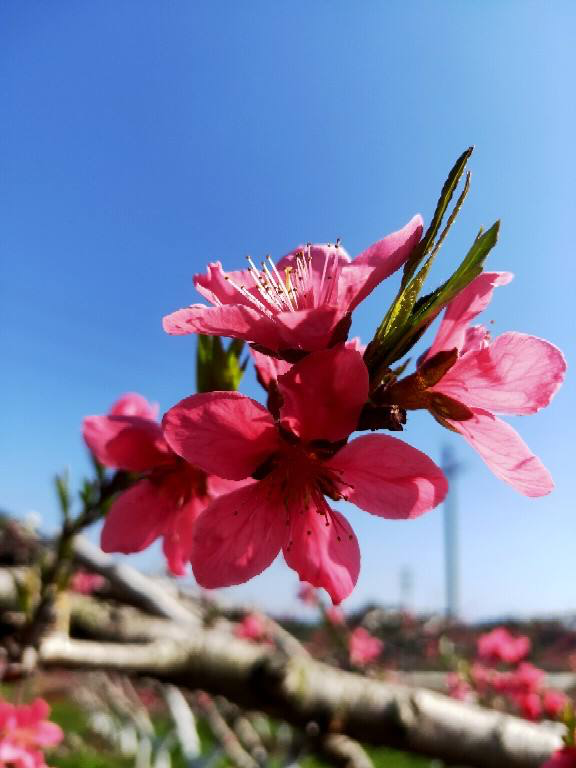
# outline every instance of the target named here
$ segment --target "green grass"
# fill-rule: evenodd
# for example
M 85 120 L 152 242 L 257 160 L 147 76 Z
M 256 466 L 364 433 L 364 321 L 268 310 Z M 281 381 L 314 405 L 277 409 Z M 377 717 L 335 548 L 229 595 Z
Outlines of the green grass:
M 59 724 L 67 735 L 67 746 L 53 751 L 48 757 L 47 763 L 54 768 L 133 768 L 134 758 L 123 757 L 107 749 L 105 744 L 96 738 L 89 731 L 85 715 L 80 708 L 69 699 L 61 698 L 51 702 L 52 708 L 51 719 Z M 367 751 L 373 761 L 375 768 L 437 768 L 441 765 L 438 762 L 389 749 L 367 747 Z M 299 762 L 303 768 L 324 768 L 327 764 L 314 757 L 308 757 Z M 199 723 L 201 741 L 206 748 L 210 747 L 211 738 L 203 723 Z M 169 724 L 162 719 L 155 722 L 157 734 L 161 737 L 169 729 Z M 184 768 L 184 762 L 177 754 L 172 761 L 173 768 Z M 74 744 L 74 740 L 78 740 L 78 748 Z M 228 764 L 222 761 L 221 766 Z M 270 768 L 274 765 L 271 760 Z

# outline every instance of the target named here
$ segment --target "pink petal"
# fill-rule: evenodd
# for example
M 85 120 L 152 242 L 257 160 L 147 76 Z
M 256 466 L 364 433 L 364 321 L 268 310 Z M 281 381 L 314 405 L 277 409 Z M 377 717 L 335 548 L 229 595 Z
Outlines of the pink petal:
M 257 376 L 259 381 L 265 389 L 269 388 L 271 381 L 290 370 L 292 364 L 269 355 L 264 354 L 251 348 L 251 353 L 256 370 Z
M 322 306 L 318 308 L 279 312 L 275 317 L 278 324 L 278 330 L 281 340 L 276 347 L 267 346 L 272 349 L 300 349 L 308 351 L 324 350 L 330 343 L 335 328 L 345 313 L 344 309 L 333 306 Z
M 431 357 L 438 352 L 455 348 L 461 350 L 465 340 L 466 328 L 474 318 L 487 307 L 491 300 L 495 287 L 508 284 L 514 277 L 510 272 L 484 272 L 477 277 L 452 300 L 447 306 L 442 321 L 435 339 L 426 356 Z
M 176 453 L 192 464 L 199 467 L 208 473 L 234 480 L 244 479 L 249 476 L 276 450 L 279 438 L 277 429 L 271 415 L 262 405 L 237 392 L 211 392 L 192 396 L 183 400 L 165 414 L 163 424 L 166 440 Z
M 119 495 L 108 511 L 101 534 L 101 547 L 104 552 L 114 552 L 129 553 L 138 552 L 148 547 L 163 531 L 167 521 L 175 510 L 175 500 L 158 485 L 151 482 L 147 479 L 143 479 Z
M 172 513 L 169 521 L 164 530 L 163 549 L 170 571 L 177 576 L 185 576 L 186 568 L 191 556 L 193 531 L 197 519 L 199 515 L 211 501 L 209 497 L 200 497 L 194 496 L 178 510 Z
M 534 413 L 548 404 L 562 382 L 566 368 L 566 363 L 561 351 L 551 343 L 533 336 L 514 332 L 510 332 L 501 335 L 489 345 L 477 351 L 470 352 L 461 357 L 433 389 L 439 391 L 464 403 L 469 407 L 514 414 L 525 414 Z
M 301 579 L 316 587 L 325 589 L 331 597 L 334 604 L 338 604 L 351 593 L 357 581 L 360 568 L 360 552 L 357 539 L 348 521 L 337 511 L 330 509 L 323 498 L 319 497 L 316 501 L 312 500 L 309 506 L 291 515 L 290 534 L 289 541 L 284 547 L 284 556 L 288 565 L 298 573 Z
M 43 748 L 47 748 L 58 745 L 63 739 L 64 735 L 62 729 L 55 723 L 45 721 L 37 724 L 34 729 L 35 741 L 36 745 Z
M 199 333 L 232 337 L 259 344 L 270 349 L 277 349 L 279 344 L 279 337 L 277 323 L 255 308 L 238 303 L 213 307 L 197 304 L 177 311 L 163 318 L 163 327 L 166 332 L 172 335 L 181 335 Z
M 464 341 L 460 350 L 460 355 L 462 356 L 470 352 L 477 351 L 489 346 L 491 338 L 490 333 L 483 325 L 475 325 L 467 328 L 465 332 Z
M 160 426 L 154 421 L 136 416 L 89 416 L 83 420 L 83 437 L 90 450 L 101 464 L 108 467 L 128 471 L 141 472 L 171 460 L 172 453 L 163 438 Z
M 480 409 L 472 409 L 475 415 L 473 419 L 450 423 L 477 451 L 481 457 L 496 476 L 513 486 L 519 492 L 527 496 L 536 497 L 548 494 L 553 489 L 554 484 L 550 474 L 539 459 L 534 455 L 512 427 L 488 412 Z
M 278 386 L 284 402 L 280 412 L 282 423 L 305 441 L 321 439 L 335 442 L 346 438 L 356 427 L 361 410 L 368 397 L 369 376 L 361 354 L 354 350 L 340 346 L 310 354 L 278 379 Z
M 118 399 L 110 409 L 108 415 L 125 416 L 135 416 L 154 421 L 156 421 L 158 415 L 159 407 L 157 403 L 151 403 L 138 393 L 127 393 Z
M 210 504 L 199 516 L 194 529 L 191 559 L 194 575 L 201 586 L 208 588 L 218 588 L 242 583 L 262 572 L 273 562 L 279 552 L 286 530 L 281 508 L 282 500 L 267 481 L 257 481 L 228 494 L 221 496 Z
M 242 295 L 227 278 L 231 278 L 235 285 L 251 286 L 253 282 L 248 270 L 229 272 L 224 272 L 220 261 L 209 264 L 205 275 L 197 274 L 194 278 L 194 283 L 198 292 L 214 305 L 225 304 L 246 304 L 249 300 Z
M 328 260 L 329 265 L 335 267 L 344 266 L 350 263 L 350 257 L 346 250 L 340 245 L 328 243 L 320 244 L 301 245 L 294 249 L 289 253 L 282 257 L 277 264 L 278 271 L 282 274 L 287 267 L 296 267 L 296 259 L 299 254 L 304 254 L 310 270 L 314 277 L 314 282 L 321 280 L 322 273 L 327 273 L 328 269 L 325 270 L 325 264 Z
M 447 482 L 443 473 L 428 456 L 399 439 L 382 435 L 365 435 L 354 440 L 343 447 L 326 465 L 341 472 L 342 481 L 353 489 L 347 499 L 369 513 L 391 519 L 415 518 L 442 502 L 448 490 Z
M 416 215 L 401 229 L 389 235 L 372 245 L 356 257 L 351 265 L 343 267 L 339 281 L 339 294 L 341 301 L 347 304 L 348 309 L 352 310 L 371 293 L 373 289 L 403 265 L 410 255 L 421 238 L 423 227 L 423 221 L 421 215 Z

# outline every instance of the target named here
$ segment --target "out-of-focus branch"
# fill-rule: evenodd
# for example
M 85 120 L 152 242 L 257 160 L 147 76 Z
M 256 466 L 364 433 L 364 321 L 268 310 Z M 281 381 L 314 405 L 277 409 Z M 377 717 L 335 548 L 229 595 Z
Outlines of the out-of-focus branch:
M 168 685 L 162 688 L 163 696 L 174 723 L 180 749 L 187 766 L 191 768 L 195 765 L 201 755 L 201 746 L 194 715 L 182 692 L 176 686 Z
M 324 739 L 320 753 L 329 763 L 340 768 L 373 768 L 373 764 L 370 758 L 362 746 L 356 741 L 343 734 L 331 734 Z
M 143 674 L 193 689 L 203 689 L 223 695 L 242 706 L 261 710 L 299 726 L 315 720 L 322 732 L 340 733 L 362 742 L 391 746 L 451 762 L 481 768 L 538 768 L 561 743 L 561 728 L 546 724 L 538 725 L 501 713 L 453 700 L 434 692 L 390 684 L 333 668 L 303 657 L 287 658 L 264 647 L 247 643 L 215 631 L 196 630 L 186 642 L 164 641 L 147 645 L 117 645 L 77 641 L 55 636 L 46 639 L 41 647 L 41 659 L 46 666 L 116 669 L 128 674 Z
M 200 621 L 199 616 L 186 607 L 163 586 L 128 565 L 116 562 L 82 536 L 77 536 L 74 543 L 74 556 L 77 562 L 87 569 L 100 574 L 106 578 L 115 589 L 117 596 L 153 615 L 169 619 L 179 624 L 186 625 L 197 625 Z
M 259 765 L 243 747 L 238 738 L 219 711 L 216 705 L 210 696 L 204 692 L 200 692 L 197 696 L 197 703 L 200 710 L 204 716 L 214 736 L 221 746 L 224 752 L 231 762 L 237 768 L 259 768 Z
M 53 544 L 54 553 L 42 573 L 39 598 L 29 618 L 21 632 L 20 641 L 22 648 L 38 645 L 42 636 L 54 622 L 54 604 L 59 590 L 66 586 L 70 573 L 73 547 L 75 538 L 80 532 L 103 516 L 107 505 L 114 495 L 128 486 L 129 480 L 125 472 L 116 472 L 108 479 L 102 478 L 83 499 L 83 509 L 75 519 L 70 518 L 69 502 L 70 501 L 65 479 L 57 477 L 57 484 L 63 515 L 63 521 L 61 529 Z

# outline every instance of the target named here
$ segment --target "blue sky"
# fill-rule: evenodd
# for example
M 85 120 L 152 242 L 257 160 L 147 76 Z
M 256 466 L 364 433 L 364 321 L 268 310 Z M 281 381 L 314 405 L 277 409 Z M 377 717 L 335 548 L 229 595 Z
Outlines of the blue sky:
M 473 189 L 433 275 L 438 282 L 461 257 L 479 227 L 502 218 L 502 236 L 488 267 L 516 272 L 512 285 L 499 289 L 487 316 L 497 332 L 514 328 L 550 339 L 574 357 L 573 294 L 576 154 L 574 80 L 576 6 L 571 2 L 332 1 L 106 0 L 61 0 L 57 3 L 5 0 L 0 5 L 0 219 L 3 427 L 0 434 L 0 506 L 23 515 L 35 509 L 50 528 L 57 520 L 51 485 L 52 473 L 67 466 L 76 480 L 88 469 L 79 429 L 84 414 L 103 412 L 122 391 L 137 390 L 168 408 L 194 388 L 194 340 L 165 336 L 160 323 L 163 314 L 196 300 L 191 277 L 213 259 L 235 268 L 247 253 L 281 255 L 299 242 L 341 239 L 352 255 L 419 212 L 429 221 L 439 189 L 454 158 L 473 142 Z M 540 501 L 524 498 L 494 478 L 471 450 L 423 414 L 412 416 L 405 439 L 438 459 L 442 445 L 452 444 L 464 469 L 458 481 L 462 608 L 466 616 L 567 611 L 576 609 L 573 441 L 576 394 L 570 377 L 549 410 L 513 421 L 555 475 L 557 489 Z M 349 509 L 363 551 L 362 575 L 350 606 L 368 599 L 397 602 L 400 570 L 408 566 L 414 573 L 413 608 L 432 609 L 443 605 L 442 517 L 439 509 L 412 523 L 386 521 Z M 292 611 L 297 577 L 280 562 L 262 576 L 229 595 Z M 368 341 L 396 284 L 391 281 L 360 307 L 352 329 Z M 251 375 L 243 391 L 260 397 Z

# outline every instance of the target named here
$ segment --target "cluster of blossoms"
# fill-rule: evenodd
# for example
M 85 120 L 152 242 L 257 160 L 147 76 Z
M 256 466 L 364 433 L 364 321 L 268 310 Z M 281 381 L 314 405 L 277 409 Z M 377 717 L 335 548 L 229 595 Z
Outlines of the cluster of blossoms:
M 37 699 L 28 705 L 17 706 L 4 700 L 0 699 L 0 768 L 47 768 L 44 757 L 43 750 L 59 745 L 63 738 L 63 733 L 59 726 L 47 719 L 50 712 L 48 704 L 42 699 Z
M 353 310 L 385 279 L 404 266 L 403 292 L 392 314 L 401 312 L 406 296 L 416 297 L 409 279 L 426 250 L 421 216 L 413 217 L 404 228 L 380 240 L 352 260 L 340 244 L 299 246 L 275 264 L 268 258 L 259 269 L 249 258 L 248 269 L 226 273 L 219 262 L 210 264 L 206 274 L 194 277 L 197 290 L 210 304 L 195 304 L 165 317 L 163 326 L 169 334 L 211 334 L 249 342 L 260 381 L 268 391 L 267 407 L 235 391 L 207 391 L 182 399 L 157 422 L 157 409 L 137 394 L 125 395 L 106 415 L 86 417 L 83 437 L 102 465 L 138 475 L 135 483 L 113 501 L 103 529 L 102 546 L 105 551 L 138 552 L 161 536 L 170 570 L 183 575 L 188 561 L 200 586 L 214 588 L 242 583 L 265 570 L 280 553 L 303 581 L 326 590 L 337 605 L 353 590 L 360 570 L 360 548 L 353 529 L 334 502 L 349 501 L 370 514 L 389 519 L 413 519 L 440 504 L 448 491 L 444 474 L 428 456 L 398 438 L 373 432 L 377 429 L 402 430 L 407 410 L 426 409 L 445 427 L 461 435 L 476 450 L 494 473 L 526 496 L 541 496 L 554 486 L 548 472 L 515 431 L 495 413 L 531 414 L 548 404 L 563 379 L 565 364 L 561 351 L 546 341 L 520 333 L 506 333 L 493 340 L 485 328 L 470 323 L 489 304 L 495 287 L 510 282 L 511 274 L 476 271 L 427 318 L 422 330 L 444 309 L 443 319 L 430 349 L 420 357 L 415 372 L 401 379 L 403 368 L 384 363 L 378 333 L 367 349 L 347 338 Z M 422 333 L 412 330 L 404 354 Z M 371 433 L 352 437 L 358 430 Z
M 460 699 L 475 699 L 516 713 L 529 720 L 538 720 L 542 718 L 556 719 L 562 717 L 569 700 L 563 692 L 544 686 L 545 672 L 524 659 L 531 651 L 531 640 L 525 636 L 515 636 L 502 626 L 478 637 L 477 646 L 477 658 L 469 667 L 449 676 L 448 685 L 451 695 Z
M 348 629 L 345 617 L 340 607 L 332 605 L 326 606 L 317 592 L 310 583 L 302 583 L 297 596 L 303 603 L 320 611 L 322 617 L 328 626 L 332 627 L 332 632 L 337 632 L 337 636 L 344 643 L 348 653 L 348 662 L 352 667 L 363 668 L 377 661 L 384 647 L 384 643 L 378 638 L 371 634 L 366 628 L 359 626 L 352 630 Z

